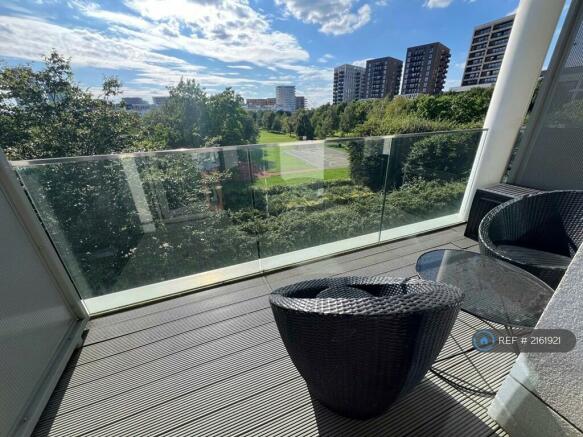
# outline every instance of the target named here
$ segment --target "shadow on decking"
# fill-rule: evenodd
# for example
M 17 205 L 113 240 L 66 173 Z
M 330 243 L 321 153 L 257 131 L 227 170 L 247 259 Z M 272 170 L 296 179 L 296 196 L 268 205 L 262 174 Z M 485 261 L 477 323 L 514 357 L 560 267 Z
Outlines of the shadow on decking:
M 47 418 L 40 429 L 38 426 L 35 430 L 35 436 L 41 437 L 45 437 L 49 435 L 53 424 L 57 417 L 56 415 L 66 394 L 81 354 L 82 348 L 79 348 L 74 351 L 53 392 L 50 401 L 43 412 L 43 417 Z M 86 331 L 83 336 L 84 338 L 86 335 Z
M 333 412 L 312 397 L 312 404 L 319 433 L 322 436 L 381 436 L 414 435 L 449 436 L 458 435 L 490 435 L 493 431 L 469 409 L 462 406 L 460 402 L 426 377 L 415 389 L 392 406 L 389 411 L 381 416 L 366 420 L 359 420 L 343 417 Z

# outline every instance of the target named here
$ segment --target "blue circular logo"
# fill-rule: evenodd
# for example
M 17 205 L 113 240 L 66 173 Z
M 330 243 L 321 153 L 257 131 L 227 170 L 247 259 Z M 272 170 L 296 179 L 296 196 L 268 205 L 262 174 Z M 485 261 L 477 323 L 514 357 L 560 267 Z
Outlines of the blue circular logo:
M 473 347 L 477 350 L 481 352 L 488 352 L 494 349 L 497 344 L 497 338 L 495 334 L 492 330 L 484 329 L 478 331 L 473 335 L 472 342 Z

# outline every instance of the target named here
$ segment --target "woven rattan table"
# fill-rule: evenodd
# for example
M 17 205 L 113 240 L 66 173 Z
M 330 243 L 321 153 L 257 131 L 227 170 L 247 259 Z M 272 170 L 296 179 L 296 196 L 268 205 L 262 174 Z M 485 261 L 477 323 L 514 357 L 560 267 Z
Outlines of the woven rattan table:
M 381 415 L 397 400 L 419 383 L 437 357 L 450 333 L 458 313 L 463 294 L 456 287 L 417 279 L 345 277 L 337 277 L 302 282 L 275 290 L 270 297 L 271 306 L 284 344 L 294 364 L 305 380 L 312 396 L 333 411 L 344 416 L 362 419 Z

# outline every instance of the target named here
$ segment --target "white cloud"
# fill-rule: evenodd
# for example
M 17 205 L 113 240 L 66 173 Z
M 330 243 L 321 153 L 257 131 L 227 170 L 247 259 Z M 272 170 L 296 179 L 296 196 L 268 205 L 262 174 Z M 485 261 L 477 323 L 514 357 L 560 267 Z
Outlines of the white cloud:
M 20 17 L 0 16 L 0 54 L 7 57 L 17 58 L 35 61 L 39 61 L 42 55 L 48 54 L 53 48 L 65 56 L 73 57 L 76 65 L 112 69 L 143 70 L 155 70 L 164 66 L 168 68 L 177 68 L 193 71 L 199 71 L 198 67 L 190 65 L 181 59 L 153 52 L 149 52 L 126 41 L 111 38 L 89 29 L 77 28 L 68 28 L 30 17 Z
M 149 23 L 139 17 L 121 13 L 104 10 L 94 3 L 84 3 L 78 0 L 70 1 L 70 5 L 82 10 L 83 14 L 89 17 L 95 18 L 112 23 L 138 29 L 148 28 Z
M 268 77 L 268 79 L 275 81 L 277 81 L 283 83 L 289 83 L 295 80 L 296 78 L 295 76 L 289 75 L 283 75 L 273 76 L 274 75 Z
M 298 75 L 299 79 L 310 82 L 316 80 L 326 81 L 331 83 L 333 78 L 333 69 L 326 68 L 301 65 L 285 64 L 281 64 L 277 67 L 284 69 L 295 72 Z
M 11 4 L 13 3 L 6 2 L 6 3 L 2 5 L 2 7 L 9 10 L 17 13 L 22 14 L 28 15 L 33 13 L 31 10 L 19 5 Z
M 147 101 L 151 103 L 151 96 L 164 96 L 168 95 L 168 90 L 163 87 L 145 87 L 135 88 L 123 86 L 122 90 L 122 94 L 115 99 L 119 101 L 124 97 L 140 97 Z M 90 87 L 86 89 L 96 97 L 100 97 L 103 95 L 103 91 L 101 87 Z
M 33 61 L 40 61 L 42 55 L 48 54 L 53 48 L 66 57 L 71 57 L 74 66 L 109 69 L 116 71 L 123 70 L 134 70 L 137 76 L 130 84 L 162 87 L 176 83 L 183 77 L 194 77 L 204 86 L 239 86 L 252 83 L 275 84 L 271 81 L 261 81 L 249 78 L 226 76 L 219 73 L 210 72 L 204 67 L 189 63 L 180 58 L 164 55 L 137 45 L 130 41 L 113 38 L 88 29 L 65 27 L 28 17 L 14 17 L 0 16 L 0 52 L 2 56 Z
M 453 1 L 454 0 L 427 0 L 424 5 L 425 7 L 432 8 L 445 8 L 449 6 Z
M 450 88 L 459 87 L 461 83 L 461 78 L 457 78 L 455 79 L 448 79 L 445 81 L 444 88 L 446 91 L 450 91 L 452 89 Z
M 43 18 L 22 12 L 15 16 L 0 16 L 0 57 L 37 61 L 53 49 L 72 60 L 73 66 L 107 69 L 115 73 L 129 71 L 134 73 L 124 83 L 125 95 L 159 95 L 165 93 L 165 87 L 174 84 L 183 77 L 194 78 L 211 93 L 231 86 L 246 94 L 282 83 L 295 83 L 298 88 L 320 90 L 330 85 L 332 78 L 332 70 L 306 64 L 310 56 L 293 35 L 275 30 L 267 16 L 253 9 L 247 0 L 124 0 L 127 12 L 115 12 L 84 0 L 69 0 L 72 17 L 81 16 L 92 20 L 80 20 L 75 24 L 57 24 L 51 17 Z M 306 96 L 314 104 L 324 103 L 331 98 L 320 91 L 316 97 Z M 191 55 L 220 61 L 201 66 Z M 262 69 L 274 71 L 273 77 L 262 76 Z
M 227 65 L 227 68 L 235 69 L 248 70 L 252 70 L 253 68 L 253 67 L 246 65 Z
M 297 95 L 303 95 L 307 97 L 308 101 L 308 107 L 317 107 L 327 103 L 330 103 L 332 99 L 332 83 L 330 80 L 325 86 L 317 87 L 309 86 L 298 91 Z
M 103 20 L 111 25 L 110 31 L 116 33 L 126 41 L 149 50 L 178 50 L 227 62 L 239 62 L 244 61 L 260 65 L 265 65 L 280 62 L 295 62 L 308 60 L 309 56 L 293 35 L 273 30 L 267 18 L 250 7 L 246 0 L 222 0 L 218 1 L 204 0 L 124 0 L 125 5 L 139 16 L 107 11 L 92 3 L 83 3 L 78 0 L 74 4 L 87 16 Z
M 353 65 L 361 67 L 366 67 L 366 65 L 367 59 L 362 59 L 360 60 L 356 60 L 351 63 L 351 65 Z
M 319 30 L 323 33 L 333 35 L 339 35 L 351 33 L 363 26 L 371 20 L 371 7 L 366 3 L 356 10 L 352 9 L 358 0 L 275 0 L 276 4 L 284 7 L 285 13 L 294 17 L 306 23 L 315 24 L 320 26 Z
M 327 53 L 316 60 L 320 63 L 326 63 L 335 57 L 331 54 Z
M 460 61 L 462 62 L 452 62 L 452 66 L 457 69 L 462 69 L 462 71 L 465 67 L 465 61 Z
M 514 15 L 516 14 L 518 10 L 518 5 L 517 7 L 505 15 L 508 15 L 506 16 Z

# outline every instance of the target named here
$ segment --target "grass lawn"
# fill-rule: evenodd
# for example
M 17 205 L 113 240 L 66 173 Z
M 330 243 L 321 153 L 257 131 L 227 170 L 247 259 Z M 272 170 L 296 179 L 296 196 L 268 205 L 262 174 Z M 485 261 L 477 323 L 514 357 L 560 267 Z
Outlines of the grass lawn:
M 288 171 L 293 170 L 313 170 L 314 167 L 309 165 L 308 163 L 286 152 L 286 147 L 282 148 L 275 146 L 272 147 L 269 146 L 261 148 L 261 156 L 259 158 L 262 162 L 261 168 L 271 173 L 276 172 L 281 172 L 282 167 Z
M 311 171 L 309 170 L 305 172 L 299 172 L 291 177 L 289 175 L 284 179 L 279 175 L 275 175 L 259 179 L 253 184 L 257 187 L 267 187 L 281 185 L 290 186 L 313 182 L 320 180 L 322 180 L 322 171 Z M 329 169 L 324 169 L 323 180 L 329 180 L 350 179 L 350 172 L 349 168 L 333 168 Z
M 275 133 L 267 131 L 268 130 L 261 129 L 259 133 L 258 144 L 268 144 L 288 142 L 298 141 L 295 136 L 290 136 L 286 134 Z
M 294 150 L 295 146 L 268 146 L 251 149 L 251 158 L 256 169 L 268 173 L 256 180 L 254 185 L 258 187 L 274 186 L 279 185 L 297 185 L 322 180 L 331 180 L 346 179 L 350 178 L 349 168 L 342 167 L 338 168 L 326 168 L 323 173 L 317 163 L 311 164 L 308 160 L 301 159 L 288 152 Z M 297 141 L 295 139 L 284 134 L 279 134 L 261 130 L 259 141 L 262 144 Z M 285 177 L 280 176 L 283 171 Z

